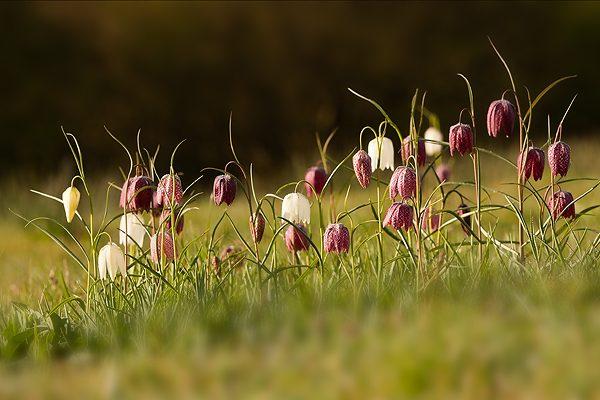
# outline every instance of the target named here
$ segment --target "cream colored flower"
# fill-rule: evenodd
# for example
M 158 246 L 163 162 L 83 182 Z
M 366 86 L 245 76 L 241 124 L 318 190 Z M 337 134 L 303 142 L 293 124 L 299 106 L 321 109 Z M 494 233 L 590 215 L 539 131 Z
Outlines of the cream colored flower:
M 441 143 L 433 143 L 435 142 L 439 142 L 443 141 L 443 136 L 442 132 L 438 129 L 434 127 L 430 127 L 424 132 L 425 144 L 425 151 L 428 156 L 435 156 L 442 152 L 443 146 Z
M 132 213 L 128 213 L 123 215 L 120 220 L 119 237 L 119 243 L 122 245 L 127 245 L 125 244 L 133 245 L 134 243 L 143 248 L 144 241 L 146 234 L 146 229 L 140 216 Z
M 282 204 L 282 217 L 294 223 L 298 223 L 302 222 L 308 224 L 310 223 L 310 204 L 307 198 L 303 195 L 299 193 L 288 193 L 284 198 Z
M 368 154 L 371 159 L 371 168 L 374 172 L 378 167 L 382 170 L 388 168 L 393 171 L 394 167 L 394 153 L 393 142 L 388 137 L 378 137 L 370 141 L 368 145 Z
M 127 276 L 125 255 L 119 246 L 112 242 L 110 242 L 100 249 L 98 256 L 98 270 L 100 279 L 105 279 L 107 272 L 113 281 L 119 271 L 122 276 Z
M 65 211 L 66 219 L 69 224 L 72 221 L 77 210 L 80 199 L 80 192 L 74 186 L 70 186 L 64 191 L 62 195 L 62 199 Z

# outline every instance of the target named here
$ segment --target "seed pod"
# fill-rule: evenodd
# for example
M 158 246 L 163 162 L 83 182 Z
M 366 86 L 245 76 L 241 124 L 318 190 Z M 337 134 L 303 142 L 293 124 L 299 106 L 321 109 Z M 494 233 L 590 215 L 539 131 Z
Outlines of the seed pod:
M 262 239 L 264 233 L 265 225 L 265 219 L 262 213 L 258 212 L 250 216 L 249 223 L 251 235 L 255 243 L 260 243 Z
M 370 183 L 372 173 L 371 164 L 371 159 L 367 152 L 363 150 L 359 150 L 353 157 L 353 166 L 355 174 L 360 185 L 363 189 L 367 188 Z
M 330 253 L 347 253 L 349 249 L 350 241 L 350 237 L 348 229 L 342 224 L 330 224 L 326 229 L 324 235 L 324 248 L 325 252 Z
M 532 176 L 535 181 L 542 179 L 545 162 L 545 154 L 541 149 L 534 147 L 529 147 L 526 151 L 520 154 L 517 161 L 517 166 L 520 174 L 524 180 L 528 180 Z
M 313 195 L 313 187 L 317 194 L 320 195 L 324 187 L 327 180 L 327 173 L 322 167 L 318 166 L 313 166 L 306 171 L 305 178 L 305 187 L 308 198 Z
M 554 193 L 549 202 L 549 207 L 554 221 L 561 217 L 568 218 L 575 218 L 575 210 L 574 199 L 571 193 L 566 191 L 559 191 Z
M 390 182 L 389 191 L 390 198 L 394 200 L 399 194 L 402 199 L 411 198 L 415 196 L 416 190 L 416 174 L 413 168 L 403 166 L 398 166 L 392 175 Z
M 469 213 L 470 211 L 469 207 L 466 204 L 462 203 L 458 206 L 457 213 L 459 215 L 462 229 L 468 236 L 472 234 L 471 233 L 470 229 L 472 225 L 471 224 L 471 216 L 469 215 L 464 215 Z
M 570 162 L 570 152 L 571 154 L 570 146 L 564 142 L 558 141 L 549 146 L 548 151 L 548 160 L 551 172 L 553 176 L 562 175 L 560 176 L 565 176 L 569 170 Z
M 410 136 L 406 136 L 403 140 L 401 151 L 403 160 L 405 164 L 408 164 L 409 158 L 414 155 L 414 142 Z M 424 166 L 426 161 L 425 142 L 419 137 L 418 142 L 417 163 L 420 166 Z
M 431 214 L 431 207 L 428 207 L 423 211 L 421 223 L 421 227 L 424 231 L 433 232 L 439 229 L 440 224 L 441 220 L 441 214 L 437 213 L 435 214 Z
M 178 235 L 182 233 L 184 226 L 184 216 L 179 210 L 175 210 L 174 216 L 172 214 L 170 209 L 164 209 L 161 215 L 160 220 L 160 224 L 166 232 L 171 232 L 172 222 L 172 217 L 174 217 L 176 221 L 175 232 Z
M 229 206 L 234 201 L 236 194 L 236 188 L 237 188 L 235 180 L 231 175 L 227 174 L 223 174 L 215 177 L 213 188 L 213 199 L 216 205 L 218 206 L 224 203 Z
M 462 157 L 466 154 L 471 153 L 473 149 L 473 134 L 470 126 L 466 124 L 459 123 L 450 127 L 449 138 L 450 155 L 454 157 L 454 154 L 458 152 Z
M 508 137 L 512 134 L 515 120 L 515 108 L 509 101 L 502 99 L 500 100 L 492 101 L 488 109 L 487 118 L 487 127 L 489 135 L 494 138 L 501 134 L 502 134 Z
M 287 228 L 285 235 L 285 242 L 286 246 L 290 252 L 294 252 L 305 251 L 309 249 L 309 242 L 305 227 L 301 224 L 297 224 L 298 228 L 292 225 Z
M 172 237 L 167 231 L 155 233 L 151 238 L 150 243 L 150 252 L 152 261 L 157 264 L 161 262 L 161 258 L 164 258 L 165 262 L 169 262 L 173 260 L 175 256 L 175 251 L 174 242 Z
M 440 164 L 435 170 L 435 172 L 440 182 L 443 183 L 449 180 L 450 176 L 450 167 L 446 164 Z
M 403 229 L 407 232 L 413 225 L 413 208 L 408 204 L 399 202 L 395 202 L 389 208 L 383 221 L 383 226 L 391 226 L 397 230 Z
M 157 187 L 155 202 L 155 206 L 162 207 L 169 207 L 181 205 L 183 198 L 183 193 L 181 180 L 179 176 L 175 174 L 166 174 L 161 178 Z

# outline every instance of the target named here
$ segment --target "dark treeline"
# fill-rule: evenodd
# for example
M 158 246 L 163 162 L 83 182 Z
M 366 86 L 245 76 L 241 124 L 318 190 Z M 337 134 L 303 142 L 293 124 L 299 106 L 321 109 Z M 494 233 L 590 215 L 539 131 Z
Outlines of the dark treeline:
M 579 78 L 560 85 L 540 106 L 534 121 L 533 139 L 538 145 L 544 142 L 548 112 L 556 123 L 574 94 L 580 94 L 567 121 L 566 135 L 593 133 L 599 121 L 600 6 L 592 3 L 416 3 L 293 3 L 289 4 L 207 3 L 164 4 L 118 3 L 6 3 L 0 6 L 0 73 L 3 103 L 0 112 L 4 154 L 0 159 L 2 175 L 25 169 L 39 171 L 55 168 L 68 154 L 60 132 L 61 125 L 82 139 L 89 168 L 103 168 L 108 158 L 125 161 L 117 145 L 104 133 L 104 125 L 133 147 L 137 130 L 142 129 L 144 144 L 153 148 L 161 142 L 163 166 L 170 151 L 180 139 L 189 139 L 177 159 L 183 170 L 196 173 L 203 166 L 221 166 L 230 158 L 227 131 L 229 111 L 233 111 L 235 140 L 245 161 L 251 159 L 261 168 L 284 165 L 294 155 L 316 160 L 315 131 L 325 134 L 338 127 L 336 143 L 339 154 L 357 146 L 360 127 L 380 120 L 372 107 L 347 92 L 347 86 L 378 100 L 403 127 L 407 127 L 411 96 L 417 88 L 427 90 L 427 106 L 440 116 L 443 131 L 457 121 L 460 110 L 469 104 L 464 84 L 455 73 L 462 72 L 470 78 L 475 91 L 480 131 L 483 135 L 486 105 L 508 88 L 507 75 L 486 40 L 490 34 L 509 62 L 520 86 L 527 85 L 534 95 L 559 76 L 578 74 Z

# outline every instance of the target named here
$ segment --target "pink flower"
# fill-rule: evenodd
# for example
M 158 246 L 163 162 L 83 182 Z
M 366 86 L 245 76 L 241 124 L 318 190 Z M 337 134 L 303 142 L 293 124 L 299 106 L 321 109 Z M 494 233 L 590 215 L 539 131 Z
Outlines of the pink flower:
M 556 220 L 561 217 L 568 218 L 575 218 L 575 213 L 574 198 L 570 192 L 563 191 L 559 191 L 554 193 L 549 202 L 549 206 L 553 219 Z
M 231 175 L 227 174 L 223 174 L 215 177 L 213 188 L 213 199 L 216 205 L 218 206 L 225 202 L 229 206 L 234 201 L 236 194 L 236 188 L 237 188 L 235 180 Z
M 470 126 L 466 124 L 460 124 L 453 125 L 450 129 L 449 135 L 449 139 L 450 155 L 453 156 L 457 151 L 462 157 L 466 154 L 471 153 L 473 149 L 473 134 Z
M 413 208 L 407 204 L 399 202 L 395 202 L 389 208 L 383 221 L 383 226 L 391 226 L 397 230 L 403 229 L 407 231 L 413 226 Z
M 147 212 L 151 210 L 153 205 L 153 192 L 154 182 L 149 177 L 140 175 L 127 179 L 122 187 L 119 205 L 128 212 L 140 213 L 145 211 Z
M 324 248 L 325 252 L 330 253 L 347 253 L 349 249 L 350 241 L 350 237 L 348 229 L 342 224 L 330 224 L 326 229 L 324 235 Z
M 515 116 L 515 108 L 509 101 L 502 99 L 491 102 L 487 115 L 487 127 L 489 135 L 495 138 L 501 133 L 508 137 L 512 134 L 514 126 Z
M 450 167 L 446 164 L 440 164 L 435 170 L 435 172 L 437 176 L 441 183 L 443 183 L 449 180 L 451 171 L 450 172 Z
M 294 252 L 305 251 L 309 249 L 309 242 L 305 227 L 301 224 L 297 224 L 298 228 L 292 225 L 287 228 L 285 235 L 285 242 L 286 246 L 290 252 Z
M 529 147 L 525 152 L 520 154 L 517 161 L 517 165 L 520 175 L 525 179 L 523 180 L 528 180 L 532 176 L 535 181 L 542 179 L 544 169 L 545 161 L 545 156 L 544 152 L 540 149 L 535 147 Z
M 431 232 L 438 230 L 441 222 L 441 214 L 438 213 L 431 215 L 431 207 L 426 207 L 422 215 L 421 226 L 423 230 Z
M 265 225 L 265 219 L 262 213 L 258 212 L 251 216 L 249 222 L 251 235 L 255 243 L 259 243 L 262 239 L 264 233 Z
M 371 164 L 371 157 L 363 150 L 359 150 L 353 157 L 353 166 L 355 174 L 360 185 L 363 189 L 367 188 L 370 183 L 372 173 Z
M 174 242 L 172 236 L 167 232 L 160 232 L 155 234 L 151 237 L 150 244 L 150 252 L 152 261 L 157 264 L 161 262 L 161 257 L 167 262 L 172 261 L 175 257 L 175 253 Z
M 404 199 L 414 197 L 416 192 L 416 174 L 413 168 L 405 166 L 398 166 L 392 175 L 389 187 L 389 194 L 391 199 L 394 200 L 399 194 Z
M 183 198 L 183 193 L 181 180 L 179 176 L 175 174 L 171 175 L 167 174 L 160 179 L 154 200 L 155 206 L 156 208 L 163 207 L 169 207 L 181 205 Z
M 549 146 L 548 151 L 548 160 L 551 172 L 553 176 L 562 175 L 560 176 L 565 176 L 569 170 L 570 162 L 570 155 L 571 151 L 569 145 L 561 141 L 558 141 Z
M 304 180 L 309 183 L 305 183 L 305 187 L 308 197 L 311 197 L 313 193 L 313 187 L 317 194 L 320 195 L 324 187 L 327 180 L 327 174 L 323 168 L 319 166 L 313 166 L 307 170 Z
M 401 151 L 403 160 L 405 164 L 408 164 L 409 158 L 414 155 L 414 142 L 410 136 L 406 136 L 403 140 Z M 425 142 L 420 138 L 418 140 L 418 145 L 417 162 L 419 166 L 424 166 L 426 162 Z
M 182 233 L 184 226 L 184 215 L 179 211 L 181 210 L 176 210 L 174 216 L 172 214 L 170 209 L 164 209 L 161 215 L 159 224 L 163 227 L 166 232 L 171 232 L 172 222 L 172 217 L 176 218 L 175 219 L 176 223 L 175 229 L 175 233 L 178 235 Z

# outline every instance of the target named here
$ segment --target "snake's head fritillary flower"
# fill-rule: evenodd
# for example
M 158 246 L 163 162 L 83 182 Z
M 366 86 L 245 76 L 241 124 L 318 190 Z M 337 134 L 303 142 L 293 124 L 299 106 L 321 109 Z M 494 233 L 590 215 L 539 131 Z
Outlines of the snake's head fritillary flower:
M 432 215 L 432 211 L 431 207 L 427 207 L 422 214 L 421 227 L 424 231 L 433 232 L 439 229 L 441 221 L 441 214 L 437 213 Z
M 405 203 L 399 202 L 395 202 L 389 208 L 383 221 L 383 226 L 390 226 L 397 230 L 403 229 L 407 232 L 413 225 L 413 207 Z
M 463 156 L 472 152 L 473 148 L 473 135 L 471 127 L 467 124 L 458 123 L 450 128 L 449 135 L 449 139 L 450 155 L 453 156 L 457 153 Z
M 150 252 L 152 261 L 156 264 L 160 263 L 162 258 L 166 262 L 174 261 L 175 255 L 175 249 L 174 242 L 173 238 L 169 232 L 165 231 L 159 231 L 152 236 L 150 240 Z
M 98 254 L 98 270 L 100 279 L 104 280 L 108 274 L 113 281 L 119 271 L 122 276 L 127 276 L 125 255 L 119 246 L 111 242 L 101 248 Z
M 215 177 L 213 188 L 213 198 L 216 205 L 218 206 L 224 203 L 229 206 L 235 200 L 237 186 L 235 180 L 231 175 L 227 174 L 223 174 Z
M 371 159 L 371 171 L 373 172 L 378 168 L 382 170 L 388 168 L 393 171 L 394 167 L 394 153 L 393 142 L 388 137 L 377 137 L 369 142 L 368 147 L 368 154 Z
M 249 222 L 250 230 L 252 238 L 255 243 L 260 243 L 262 239 L 264 233 L 265 225 L 265 218 L 261 212 L 257 212 L 250 216 Z
M 173 217 L 175 220 L 175 234 L 180 235 L 184 228 L 184 216 L 180 209 L 176 209 L 174 213 L 171 212 L 171 209 L 164 209 L 161 214 L 159 222 L 161 227 L 167 232 L 171 233 L 172 229 L 172 223 Z
M 355 174 L 360 185 L 363 189 L 367 188 L 370 183 L 372 173 L 371 164 L 371 158 L 366 151 L 360 149 L 353 157 L 353 166 Z
M 545 164 L 545 154 L 540 148 L 534 147 L 530 147 L 518 156 L 517 165 L 520 174 L 524 180 L 528 180 L 531 176 L 536 182 L 542 178 Z
M 306 197 L 300 193 L 289 193 L 284 198 L 282 204 L 282 218 L 283 218 L 294 223 L 303 223 L 310 224 L 310 203 Z
M 457 209 L 457 213 L 460 217 L 461 227 L 465 234 L 470 235 L 471 233 L 470 228 L 471 230 L 471 217 L 469 213 L 470 209 L 466 204 L 462 203 L 461 203 Z
M 416 192 L 416 174 L 413 168 L 405 166 L 398 166 L 394 172 L 390 181 L 389 191 L 390 197 L 393 201 L 399 194 L 402 199 L 414 197 Z
M 132 177 L 126 180 L 122 188 L 120 198 L 120 207 L 124 209 L 127 212 L 141 213 L 150 211 L 153 207 L 154 183 L 148 176 L 139 175 L 138 176 Z
M 309 249 L 309 241 L 305 226 L 301 224 L 298 224 L 297 227 L 290 225 L 287 229 L 285 233 L 285 243 L 287 248 L 290 252 L 294 252 L 305 251 Z
M 350 242 L 350 238 L 349 231 L 343 224 L 338 223 L 336 224 L 330 224 L 326 229 L 324 235 L 324 250 L 328 253 L 347 253 L 349 249 Z
M 556 220 L 561 217 L 568 218 L 575 218 L 575 208 L 573 195 L 569 192 L 565 191 L 556 191 L 550 200 L 549 205 L 553 220 Z
M 564 142 L 558 141 L 549 146 L 548 151 L 548 160 L 551 172 L 553 176 L 562 175 L 560 176 L 565 176 L 569 170 L 571 154 L 570 146 Z
M 414 155 L 414 142 L 410 136 L 408 136 L 403 139 L 401 150 L 403 162 L 408 165 L 409 158 Z M 418 141 L 417 163 L 420 166 L 424 166 L 426 161 L 426 157 L 425 142 L 419 138 Z
M 176 174 L 166 174 L 161 178 L 157 187 L 155 201 L 155 206 L 162 207 L 171 207 L 181 205 L 183 200 L 183 196 L 182 183 L 180 177 Z
M 436 156 L 441 153 L 443 149 L 443 145 L 439 142 L 443 142 L 443 136 L 442 132 L 438 129 L 434 127 L 430 127 L 424 132 L 425 145 L 425 149 L 426 155 L 431 156 Z
M 77 210 L 79 204 L 80 198 L 80 193 L 76 187 L 70 185 L 62 194 L 62 200 L 64 207 L 67 222 L 70 223 L 73 219 Z
M 451 172 L 450 167 L 446 164 L 440 164 L 437 168 L 436 166 L 435 172 L 440 182 L 443 183 L 449 180 L 450 178 Z
M 487 119 L 487 127 L 489 135 L 494 138 L 501 134 L 502 134 L 509 138 L 513 131 L 515 119 L 515 108 L 508 100 L 500 99 L 492 102 L 488 108 Z
M 137 244 L 140 248 L 143 247 L 146 234 L 146 229 L 143 222 L 140 217 L 141 216 L 131 213 L 127 213 L 122 216 L 120 220 L 119 235 L 119 243 L 122 245 L 130 245 Z
M 306 171 L 305 178 L 305 187 L 308 198 L 313 195 L 313 188 L 317 195 L 320 195 L 326 183 L 327 179 L 327 174 L 325 170 L 320 166 L 313 166 Z

